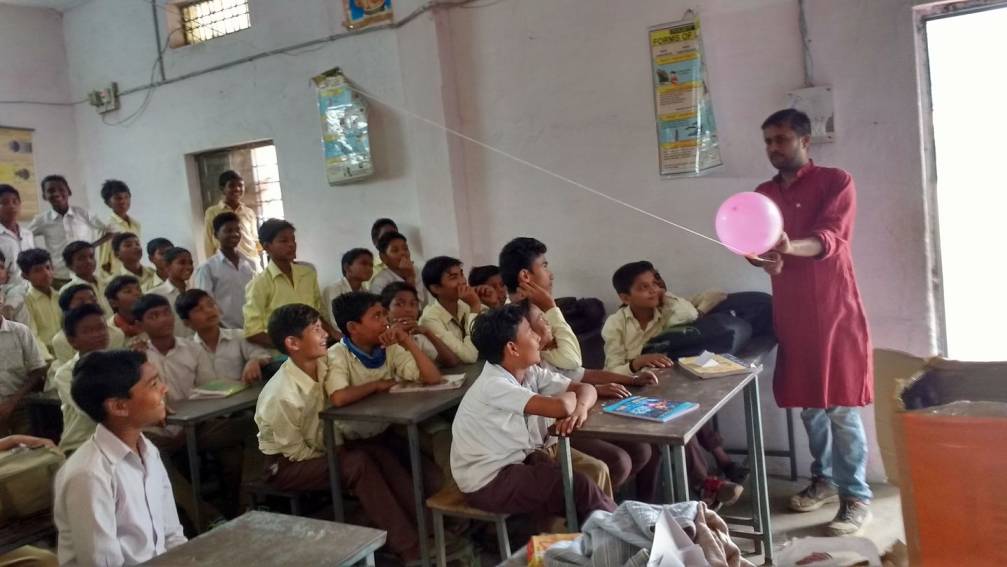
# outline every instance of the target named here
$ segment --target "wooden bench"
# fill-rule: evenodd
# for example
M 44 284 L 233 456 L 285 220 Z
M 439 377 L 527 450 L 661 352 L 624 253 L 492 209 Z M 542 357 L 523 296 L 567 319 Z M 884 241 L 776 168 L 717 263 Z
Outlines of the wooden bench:
M 56 535 L 56 529 L 52 521 L 52 513 L 50 509 L 29 517 L 15 520 L 0 529 L 0 555 L 10 552 L 23 546 L 35 543 L 41 540 L 49 539 Z
M 296 516 L 303 516 L 302 499 L 310 496 L 315 496 L 325 491 L 301 491 L 281 490 L 262 482 L 245 482 L 242 487 L 250 494 L 253 507 L 259 505 L 268 497 L 282 498 L 288 500 L 290 509 L 290 514 Z
M 464 518 L 495 524 L 497 533 L 499 551 L 502 561 L 506 561 L 511 554 L 506 522 L 510 514 L 487 512 L 470 506 L 465 503 L 463 495 L 455 485 L 452 484 L 426 500 L 427 507 L 432 511 L 437 551 L 437 561 L 438 567 L 445 567 L 447 562 L 444 523 L 444 516 Z

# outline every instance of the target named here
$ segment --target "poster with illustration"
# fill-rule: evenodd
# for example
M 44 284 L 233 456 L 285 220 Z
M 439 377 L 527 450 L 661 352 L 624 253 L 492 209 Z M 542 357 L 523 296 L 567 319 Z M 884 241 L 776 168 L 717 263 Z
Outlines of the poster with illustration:
M 348 29 L 360 29 L 376 23 L 390 21 L 393 19 L 392 0 L 342 0 L 344 9 L 344 20 L 343 25 Z
M 368 109 L 364 99 L 350 88 L 348 81 L 337 67 L 313 78 L 317 92 L 318 107 L 321 119 L 323 156 L 325 161 L 326 176 L 330 186 L 358 180 L 374 173 L 369 136 Z
M 696 176 L 722 165 L 712 104 L 707 86 L 698 19 L 689 19 L 650 28 L 649 32 L 659 152 L 659 174 L 665 177 Z
M 39 191 L 36 178 L 33 148 L 33 130 L 29 129 L 6 127 L 0 127 L 0 184 L 8 184 L 18 190 L 21 196 L 22 205 L 19 220 L 29 220 L 39 213 Z

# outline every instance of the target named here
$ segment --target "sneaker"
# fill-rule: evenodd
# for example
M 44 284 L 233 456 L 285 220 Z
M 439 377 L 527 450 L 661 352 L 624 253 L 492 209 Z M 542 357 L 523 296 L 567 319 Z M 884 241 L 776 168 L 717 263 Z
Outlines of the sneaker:
M 789 505 L 790 509 L 797 512 L 808 512 L 816 510 L 820 508 L 826 504 L 838 502 L 839 500 L 837 488 L 828 480 L 821 477 L 817 477 L 812 480 L 811 484 L 799 493 L 791 497 Z
M 709 477 L 704 481 L 701 492 L 702 499 L 714 512 L 724 506 L 730 506 L 738 501 L 743 492 L 743 487 L 738 484 L 713 477 Z
M 863 500 L 853 499 L 843 499 L 840 504 L 840 508 L 836 516 L 826 527 L 826 534 L 831 537 L 853 535 L 860 531 L 872 517 L 868 502 Z
M 736 484 L 744 484 L 747 480 L 750 474 L 750 469 L 746 466 L 732 462 L 728 465 L 724 467 L 721 467 L 721 469 L 727 479 Z

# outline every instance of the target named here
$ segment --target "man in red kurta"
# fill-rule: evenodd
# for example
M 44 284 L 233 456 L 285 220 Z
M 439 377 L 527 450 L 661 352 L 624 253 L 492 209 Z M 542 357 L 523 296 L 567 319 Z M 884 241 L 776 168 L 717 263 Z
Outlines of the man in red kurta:
M 767 261 L 751 260 L 772 275 L 775 332 L 780 340 L 773 387 L 777 403 L 782 407 L 801 407 L 813 459 L 811 484 L 790 500 L 791 509 L 804 513 L 840 501 L 839 512 L 827 528 L 830 536 L 855 534 L 870 518 L 869 505 L 872 494 L 866 480 L 867 443 L 859 408 L 873 402 L 872 352 L 867 323 L 852 266 L 851 244 L 855 212 L 855 189 L 852 177 L 844 170 L 816 166 L 808 157 L 811 127 L 806 114 L 789 108 L 771 115 L 762 126 L 768 157 L 780 174 L 755 189 L 778 204 L 784 221 L 784 234 L 774 251 L 765 254 Z

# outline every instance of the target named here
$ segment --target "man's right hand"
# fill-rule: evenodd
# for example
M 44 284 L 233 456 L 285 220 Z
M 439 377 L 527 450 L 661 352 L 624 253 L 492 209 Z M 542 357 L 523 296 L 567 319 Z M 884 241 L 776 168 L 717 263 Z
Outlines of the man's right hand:
M 635 372 L 645 368 L 670 368 L 674 366 L 674 362 L 670 358 L 663 354 L 659 353 L 641 354 L 631 361 L 631 371 Z

